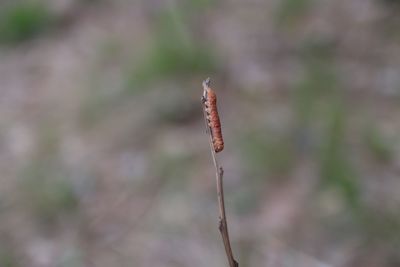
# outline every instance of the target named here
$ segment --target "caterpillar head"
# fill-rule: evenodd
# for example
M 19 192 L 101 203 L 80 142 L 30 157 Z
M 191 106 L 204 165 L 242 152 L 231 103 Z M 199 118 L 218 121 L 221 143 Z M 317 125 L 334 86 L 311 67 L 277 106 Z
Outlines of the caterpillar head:
M 217 153 L 223 150 L 224 148 L 224 144 L 222 143 L 218 143 L 214 142 L 214 144 L 213 144 L 215 152 Z

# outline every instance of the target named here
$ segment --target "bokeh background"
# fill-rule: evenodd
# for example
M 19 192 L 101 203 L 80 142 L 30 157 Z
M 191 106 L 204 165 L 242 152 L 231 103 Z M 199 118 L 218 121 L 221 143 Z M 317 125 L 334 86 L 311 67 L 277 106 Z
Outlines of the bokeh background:
M 85 267 L 138 266 L 143 267 L 228 266 L 217 224 L 218 214 L 214 173 L 201 108 L 202 80 L 210 76 L 217 93 L 226 149 L 218 155 L 225 170 L 225 195 L 233 250 L 241 266 L 395 267 L 400 265 L 400 0 L 223 0 L 219 1 L 205 0 L 57 0 L 39 1 L 1 0 L 0 8 L 0 267 Z

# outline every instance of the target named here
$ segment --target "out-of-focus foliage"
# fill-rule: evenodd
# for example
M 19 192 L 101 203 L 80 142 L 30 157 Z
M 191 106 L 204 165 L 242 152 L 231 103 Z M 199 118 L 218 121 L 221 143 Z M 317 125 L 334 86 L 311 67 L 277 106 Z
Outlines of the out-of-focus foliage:
M 70 182 L 63 177 L 55 170 L 52 171 L 43 166 L 32 166 L 26 170 L 26 176 L 22 182 L 21 188 L 26 198 L 26 202 L 30 207 L 36 218 L 38 219 L 39 223 L 43 223 L 48 226 L 54 223 L 59 219 L 63 219 L 61 216 L 65 213 L 69 213 L 77 209 L 77 199 Z
M 3 247 L 0 247 L 0 262 L 1 266 L 10 267 L 16 267 L 20 266 L 15 258 L 15 255 L 13 255 L 13 251 L 10 250 Z
M 367 147 L 374 158 L 379 161 L 384 162 L 389 162 L 393 159 L 394 153 L 393 148 L 387 138 L 383 137 L 379 130 L 375 127 L 371 128 L 372 127 L 368 127 L 365 132 L 364 141 Z
M 153 24 L 154 32 L 153 39 L 148 49 L 145 53 L 140 62 L 136 65 L 128 84 L 129 90 L 136 90 L 142 86 L 152 81 L 162 78 L 177 78 L 188 75 L 209 73 L 216 70 L 216 58 L 209 47 L 202 46 L 200 41 L 190 30 L 190 18 L 187 12 L 191 13 L 194 11 L 177 9 L 169 9 L 157 15 L 157 19 Z
M 294 146 L 293 141 L 291 138 L 284 136 L 278 136 L 275 134 L 266 132 L 261 135 L 258 133 L 246 134 L 241 141 L 243 162 L 245 161 L 251 176 L 261 176 L 260 179 L 267 179 L 267 173 L 284 173 L 290 171 L 294 160 Z
M 50 27 L 53 20 L 51 13 L 45 4 L 40 2 L 22 1 L 16 1 L 16 3 L 3 4 L 0 11 L 0 41 L 4 43 L 18 43 L 32 39 L 42 33 Z
M 293 23 L 296 19 L 302 15 L 304 15 L 307 10 L 311 7 L 312 7 L 312 0 L 282 0 L 284 1 L 280 1 L 280 5 L 278 10 L 276 13 L 276 18 L 278 22 L 279 23 L 288 24 Z
M 347 205 L 350 207 L 358 208 L 359 202 L 359 191 L 357 181 L 357 176 L 345 151 L 345 132 L 346 127 L 343 108 L 337 103 L 333 108 L 331 116 L 327 118 L 328 120 L 326 132 L 326 138 L 323 142 L 320 156 L 321 162 L 321 175 L 328 185 L 338 187 L 343 194 Z

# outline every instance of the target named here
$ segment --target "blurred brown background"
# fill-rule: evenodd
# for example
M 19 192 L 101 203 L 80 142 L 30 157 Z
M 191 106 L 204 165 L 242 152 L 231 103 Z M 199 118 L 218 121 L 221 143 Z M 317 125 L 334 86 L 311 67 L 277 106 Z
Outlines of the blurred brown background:
M 228 266 L 217 225 L 217 205 L 214 173 L 201 111 L 202 80 L 210 76 L 219 98 L 219 107 L 226 147 L 218 156 L 225 169 L 225 191 L 232 246 L 241 266 L 400 267 L 400 1 L 394 0 L 221 0 L 164 1 L 160 0 L 63 0 L 31 1 L 1 0 L 0 9 L 0 267 L 29 267 L 190 266 Z

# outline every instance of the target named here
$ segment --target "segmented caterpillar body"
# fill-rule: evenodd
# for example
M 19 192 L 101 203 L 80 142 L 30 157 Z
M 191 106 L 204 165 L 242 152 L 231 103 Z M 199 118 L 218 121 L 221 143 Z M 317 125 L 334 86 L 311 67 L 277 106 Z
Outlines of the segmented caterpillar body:
M 224 146 L 224 143 L 222 135 L 221 126 L 220 120 L 217 108 L 217 100 L 215 92 L 209 87 L 210 80 L 208 78 L 203 84 L 204 88 L 203 99 L 205 107 L 207 122 L 211 132 L 214 150 L 217 153 L 223 150 Z

